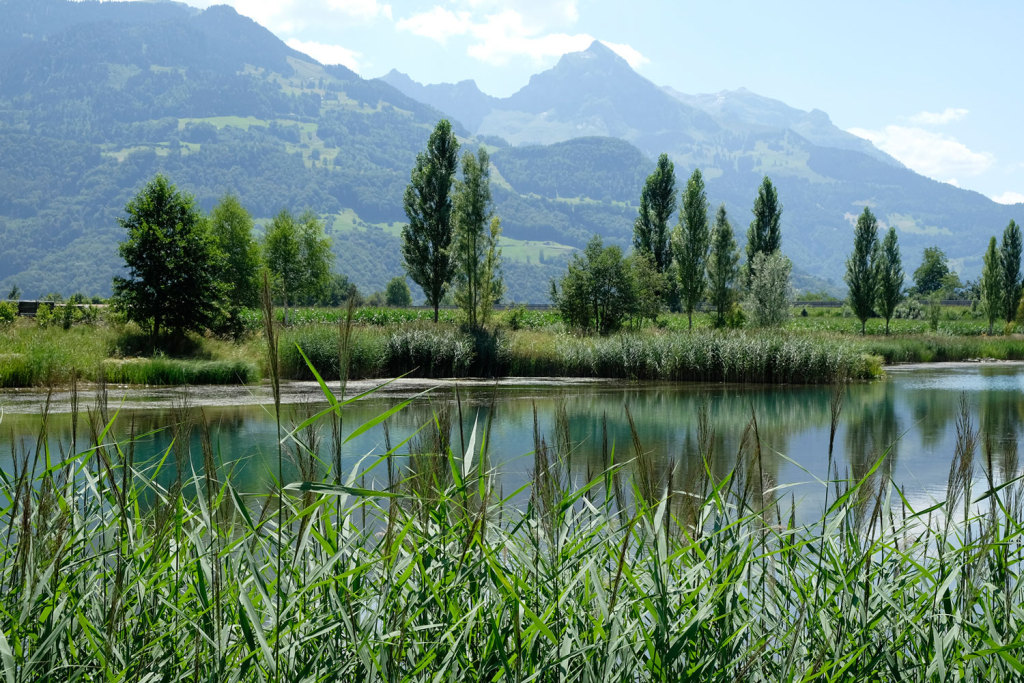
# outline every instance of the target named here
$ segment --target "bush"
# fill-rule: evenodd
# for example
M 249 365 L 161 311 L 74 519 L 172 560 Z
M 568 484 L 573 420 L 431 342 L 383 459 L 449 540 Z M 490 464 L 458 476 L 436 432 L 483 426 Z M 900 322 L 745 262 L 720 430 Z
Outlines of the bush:
M 522 329 L 526 314 L 526 308 L 521 303 L 508 311 L 505 317 L 506 323 L 510 329 L 516 331 Z
M 792 292 L 790 277 L 792 266 L 791 261 L 779 252 L 766 253 L 760 252 L 754 258 L 753 269 L 755 273 L 745 303 L 745 308 L 749 310 L 750 323 L 757 327 L 776 327 L 782 325 L 789 317 Z
M 16 318 L 18 314 L 18 307 L 16 303 L 9 301 L 0 301 L 0 325 L 4 325 L 12 323 Z
M 387 306 L 394 307 L 406 307 L 411 306 L 412 302 L 411 293 L 404 277 L 399 276 L 392 279 L 387 283 L 385 295 L 385 301 Z

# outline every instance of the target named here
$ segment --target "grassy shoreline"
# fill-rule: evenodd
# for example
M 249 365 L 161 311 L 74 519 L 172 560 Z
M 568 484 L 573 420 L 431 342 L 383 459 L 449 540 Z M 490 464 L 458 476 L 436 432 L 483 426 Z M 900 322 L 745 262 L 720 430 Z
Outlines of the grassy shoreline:
M 663 315 L 658 324 L 605 337 L 568 334 L 551 311 L 506 311 L 488 331 L 468 332 L 460 326 L 452 310 L 438 326 L 424 320 L 423 310 L 361 309 L 354 318 L 349 357 L 351 378 L 381 378 L 407 374 L 425 378 L 554 376 L 640 380 L 791 383 L 827 383 L 842 379 L 868 379 L 882 375 L 882 364 L 978 360 L 1024 360 L 1024 339 L 1018 335 L 990 336 L 976 333 L 983 323 L 959 318 L 949 321 L 950 330 L 920 331 L 921 321 L 902 321 L 902 334 L 863 336 L 845 331 L 852 324 L 848 318 L 820 316 L 796 317 L 782 330 L 711 330 L 708 316 L 697 316 L 695 330 L 681 329 L 684 317 Z M 28 319 L 0 329 L 0 387 L 66 385 L 74 378 L 123 384 L 154 385 L 255 383 L 267 375 L 264 344 L 254 331 L 235 341 L 190 336 L 173 349 L 156 355 L 146 351 L 146 336 L 135 326 L 111 324 L 77 325 L 68 330 L 37 327 Z M 283 379 L 313 378 L 296 347 L 297 343 L 326 377 L 336 378 L 342 312 L 330 309 L 296 310 L 296 324 L 281 329 Z

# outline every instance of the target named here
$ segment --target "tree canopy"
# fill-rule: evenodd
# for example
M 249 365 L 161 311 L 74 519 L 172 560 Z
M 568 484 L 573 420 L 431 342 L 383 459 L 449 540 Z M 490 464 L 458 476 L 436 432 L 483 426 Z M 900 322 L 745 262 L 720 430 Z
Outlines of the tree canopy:
M 851 308 L 861 323 L 861 333 L 865 333 L 866 321 L 872 314 L 876 298 L 877 282 L 876 262 L 879 248 L 877 219 L 866 205 L 857 221 L 854 234 L 854 246 L 853 251 L 847 260 L 845 279 L 848 286 L 848 300 Z
M 779 203 L 778 194 L 769 177 L 765 175 L 759 188 L 752 211 L 754 218 L 748 230 L 746 247 L 748 284 L 756 271 L 755 257 L 758 253 L 771 254 L 781 249 L 781 223 L 782 207 Z
M 716 311 L 716 326 L 721 327 L 726 323 L 726 317 L 736 298 L 736 284 L 739 274 L 739 253 L 731 225 L 728 220 L 725 205 L 721 204 L 718 208 L 711 236 L 710 253 L 707 266 L 709 298 Z
M 633 246 L 636 251 L 652 254 L 657 271 L 663 273 L 668 269 L 672 256 L 670 248 L 669 221 L 676 208 L 674 164 L 669 160 L 668 155 L 663 153 L 659 157 L 655 171 L 648 176 L 642 190 L 638 215 L 634 223 Z
M 877 269 L 877 308 L 879 313 L 886 321 L 885 333 L 889 333 L 890 321 L 903 295 L 904 273 L 902 266 L 896 231 L 894 227 L 890 227 L 886 234 L 881 246 L 880 254 L 876 261 Z
M 981 303 L 988 322 L 988 334 L 993 334 L 994 322 L 1003 315 L 1005 293 L 1001 259 L 995 236 L 991 236 L 988 246 L 983 258 L 983 268 L 980 282 L 981 298 Z
M 937 246 L 924 248 L 922 262 L 918 268 L 914 271 L 913 278 L 918 294 L 925 296 L 941 290 L 947 277 L 950 273 L 945 253 Z
M 1021 228 L 1011 219 L 1004 231 L 999 251 L 1002 277 L 1002 287 L 1004 295 L 1004 308 L 1003 313 L 1007 323 L 1014 319 L 1021 296 L 1021 265 L 1022 243 Z
M 212 235 L 222 255 L 221 267 L 218 277 L 224 283 L 228 328 L 235 332 L 239 331 L 239 316 L 242 308 L 256 306 L 259 298 L 258 276 L 261 265 L 259 246 L 253 235 L 253 219 L 234 194 L 224 196 L 211 212 L 209 220 Z
M 703 178 L 699 169 L 695 169 L 688 180 L 683 196 L 682 207 L 678 224 L 673 234 L 672 246 L 677 265 L 679 281 L 679 289 L 684 309 L 687 313 L 690 329 L 692 329 L 692 314 L 702 299 L 705 291 L 705 272 L 709 247 L 708 204 Z
M 500 221 L 494 221 L 489 180 L 489 158 L 485 149 L 480 148 L 475 156 L 467 151 L 462 160 L 463 178 L 456 183 L 453 205 L 454 239 L 452 250 L 455 263 L 455 301 L 465 313 L 468 325 L 475 328 L 487 322 L 494 304 L 499 300 L 504 289 L 499 266 L 500 250 L 497 245 L 500 234 Z
M 221 267 L 220 255 L 207 223 L 190 195 L 180 192 L 163 175 L 156 175 L 125 207 L 125 216 L 117 220 L 127 234 L 118 249 L 128 273 L 113 279 L 114 305 L 151 333 L 152 342 L 156 343 L 166 328 L 178 336 L 185 331 L 206 329 L 218 316 L 223 298 L 223 288 L 218 278 Z
M 409 222 L 402 230 L 402 252 L 405 268 L 411 279 L 422 288 L 428 304 L 434 307 L 434 320 L 438 321 L 438 309 L 455 272 L 455 263 L 450 250 L 453 237 L 452 212 L 453 205 L 452 190 L 457 164 L 458 143 L 447 119 L 440 119 L 429 138 L 426 150 L 418 155 L 403 197 L 403 206 Z
M 327 286 L 330 276 L 332 258 L 329 239 L 325 234 L 322 222 L 311 211 L 306 211 L 297 219 L 287 210 L 282 210 L 273 220 L 264 237 L 263 248 L 266 266 L 271 275 L 275 294 L 282 302 L 285 309 L 285 321 L 288 321 L 289 304 L 302 302 L 315 302 L 322 290 Z

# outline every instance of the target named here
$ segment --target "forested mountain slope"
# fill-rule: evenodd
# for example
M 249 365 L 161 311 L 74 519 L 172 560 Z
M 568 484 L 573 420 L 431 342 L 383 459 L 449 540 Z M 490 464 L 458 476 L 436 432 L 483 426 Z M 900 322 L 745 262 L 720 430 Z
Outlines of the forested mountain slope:
M 612 243 L 628 246 L 642 182 L 663 150 L 675 159 L 680 188 L 695 165 L 704 171 L 711 203 L 725 202 L 738 233 L 744 234 L 757 186 L 766 173 L 776 182 L 783 205 L 783 247 L 801 271 L 839 282 L 856 215 L 869 203 L 883 222 L 897 225 L 907 262 L 912 265 L 925 245 L 938 244 L 970 275 L 978 270 L 986 236 L 1000 231 L 1020 207 L 1002 207 L 980 195 L 924 179 L 832 126 L 822 112 L 800 112 L 753 94 L 733 93 L 711 100 L 684 97 L 648 82 L 602 44 L 568 56 L 509 98 L 489 98 L 468 81 L 452 86 L 420 86 L 394 72 L 383 80 L 365 80 L 344 67 L 326 67 L 286 46 L 273 34 L 224 5 L 200 11 L 179 3 L 102 3 L 55 0 L 0 0 L 0 211 L 0 290 L 16 284 L 27 297 L 54 291 L 105 294 L 121 265 L 115 247 L 123 236 L 117 222 L 126 202 L 156 173 L 164 173 L 208 210 L 227 192 L 235 192 L 257 220 L 267 220 L 282 209 L 311 209 L 326 219 L 340 271 L 370 292 L 401 272 L 398 235 L 404 218 L 401 198 L 416 156 L 439 117 L 452 116 L 465 150 L 484 144 L 491 150 L 494 199 L 503 222 L 510 300 L 545 301 L 548 280 L 561 272 L 566 254 L 598 232 Z

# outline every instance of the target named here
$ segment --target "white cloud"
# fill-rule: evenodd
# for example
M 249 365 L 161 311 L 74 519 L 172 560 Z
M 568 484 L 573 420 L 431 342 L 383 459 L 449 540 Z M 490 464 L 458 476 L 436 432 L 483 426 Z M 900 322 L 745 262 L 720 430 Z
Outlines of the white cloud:
M 396 25 L 399 30 L 404 30 L 445 44 L 451 37 L 462 36 L 470 39 L 467 55 L 490 64 L 503 65 L 516 58 L 527 56 L 536 62 L 543 62 L 567 53 L 585 50 L 595 39 L 592 35 L 584 33 L 551 32 L 546 30 L 551 18 L 537 9 L 542 4 L 533 2 L 509 3 L 528 7 L 529 13 L 510 7 L 491 13 L 477 14 L 464 10 L 456 11 L 437 5 L 427 11 L 399 20 Z M 605 42 L 607 46 L 636 68 L 649 61 L 644 55 L 628 44 Z M 574 22 L 579 15 L 574 2 L 553 2 L 554 10 L 547 9 L 548 16 L 552 11 L 564 21 Z M 485 0 L 478 0 L 477 4 L 470 4 L 474 11 L 491 4 Z
M 939 113 L 927 112 L 922 112 L 910 117 L 910 122 L 919 125 L 944 125 L 961 120 L 968 115 L 969 110 L 961 108 L 946 108 L 943 112 Z
M 388 19 L 392 19 L 392 9 L 391 4 L 381 3 L 376 0 L 327 0 L 326 4 L 328 8 L 357 19 L 366 20 L 371 20 L 380 17 Z
M 435 6 L 429 10 L 398 21 L 396 26 L 399 30 L 403 30 L 444 43 L 451 37 L 468 34 L 473 26 L 469 13 L 464 11 L 456 13 L 440 6 Z
M 358 72 L 360 67 L 359 61 L 362 56 L 361 53 L 351 50 L 342 46 L 295 39 L 287 40 L 288 46 L 312 57 L 324 65 L 341 64 L 354 71 Z
M 995 202 L 1008 205 L 1013 204 L 1024 203 L 1024 194 L 1012 191 L 1008 191 L 990 198 Z
M 851 128 L 848 132 L 868 140 L 915 171 L 940 181 L 957 184 L 957 178 L 977 176 L 992 167 L 995 162 L 994 156 L 986 152 L 976 152 L 952 137 L 920 128 L 891 125 L 879 131 Z

